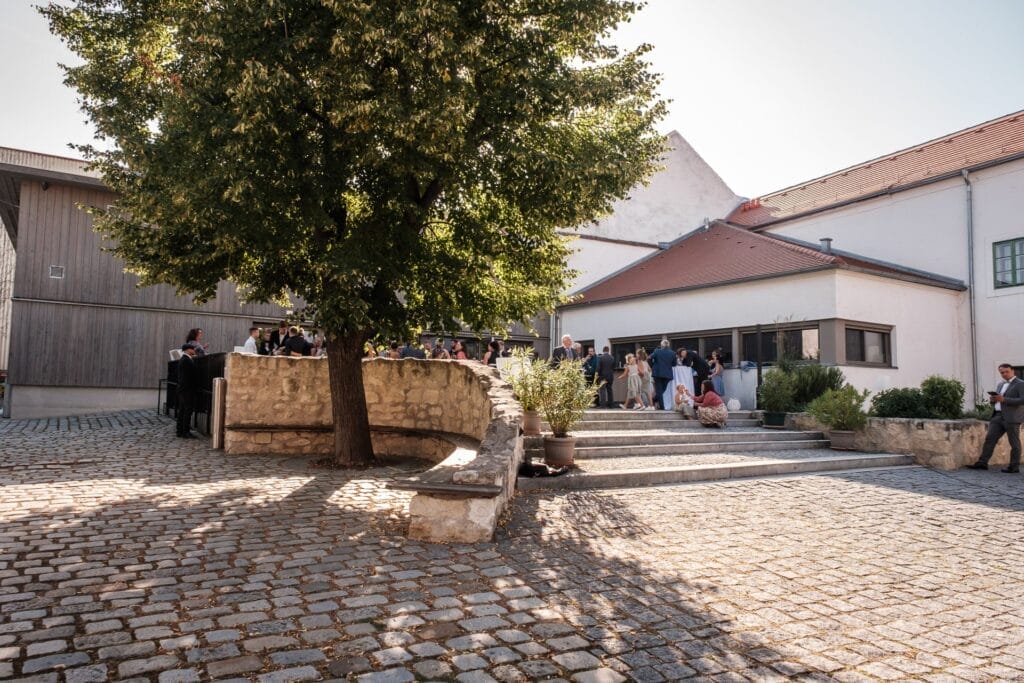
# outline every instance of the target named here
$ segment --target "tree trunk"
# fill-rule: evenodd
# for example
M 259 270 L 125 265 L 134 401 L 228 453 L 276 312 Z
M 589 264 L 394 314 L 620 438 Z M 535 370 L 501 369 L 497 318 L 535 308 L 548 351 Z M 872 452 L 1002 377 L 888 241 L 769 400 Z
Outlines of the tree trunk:
M 334 463 L 340 466 L 353 467 L 370 464 L 374 459 L 362 373 L 362 361 L 364 336 L 361 332 L 342 334 L 335 334 L 328 341 L 327 350 L 334 431 Z

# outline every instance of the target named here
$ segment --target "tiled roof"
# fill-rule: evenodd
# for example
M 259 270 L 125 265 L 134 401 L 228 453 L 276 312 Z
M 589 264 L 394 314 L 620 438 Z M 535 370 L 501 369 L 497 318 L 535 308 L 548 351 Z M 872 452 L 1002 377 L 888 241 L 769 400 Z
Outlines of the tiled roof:
M 920 183 L 968 168 L 993 162 L 1024 153 L 1024 110 L 903 150 L 743 203 L 726 218 L 732 224 L 754 228 L 852 200 Z
M 962 288 L 959 284 L 949 280 L 845 254 L 825 253 L 817 249 L 773 236 L 731 226 L 721 221 L 714 221 L 708 229 L 696 231 L 678 240 L 668 247 L 582 290 L 568 306 L 576 306 L 688 289 L 693 289 L 832 268 L 850 269 L 950 288 Z

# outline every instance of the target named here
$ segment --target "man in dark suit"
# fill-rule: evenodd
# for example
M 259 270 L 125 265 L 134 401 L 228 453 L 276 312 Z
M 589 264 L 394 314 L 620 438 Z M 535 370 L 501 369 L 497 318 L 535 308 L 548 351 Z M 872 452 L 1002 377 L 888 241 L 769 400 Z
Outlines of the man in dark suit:
M 676 355 L 670 347 L 670 343 L 667 339 L 661 341 L 660 348 L 651 353 L 649 359 L 651 367 L 651 374 L 654 381 L 655 396 L 654 400 L 655 406 L 659 406 L 665 410 L 672 410 L 674 406 L 664 406 L 664 396 L 669 384 L 673 379 L 673 368 L 676 362 Z
M 573 348 L 573 344 L 571 336 L 567 334 L 562 336 L 561 341 L 561 346 L 555 348 L 551 355 L 551 362 L 554 366 L 564 360 L 577 360 L 577 355 Z
M 199 373 L 194 359 L 196 352 L 192 345 L 186 344 L 181 347 L 182 355 L 179 360 L 178 373 L 177 396 L 178 404 L 176 418 L 177 418 L 176 435 L 181 438 L 196 438 L 191 432 L 191 423 L 199 388 Z
M 270 339 L 271 353 L 273 353 L 284 344 L 288 336 L 288 326 L 286 321 L 281 321 L 279 324 L 279 328 L 271 333 Z
M 696 374 L 695 381 L 695 388 L 699 393 L 704 381 L 708 379 L 710 375 L 710 367 L 707 361 L 695 350 L 687 350 L 687 356 L 691 362 L 692 367 Z
M 1010 447 L 1010 461 L 1007 468 L 1001 470 L 1005 473 L 1016 473 L 1020 471 L 1021 452 L 1020 427 L 1024 419 L 1024 381 L 1016 377 L 1013 367 L 1005 362 L 997 368 L 1003 381 L 998 384 L 996 392 L 989 392 L 989 398 L 994 407 L 994 412 L 989 424 L 981 455 L 975 464 L 968 466 L 972 469 L 987 470 L 989 461 L 997 444 L 1005 433 Z
M 597 359 L 597 375 L 602 383 L 599 390 L 599 404 L 606 408 L 614 408 L 613 391 L 615 360 L 609 351 L 609 347 L 605 346 L 602 353 Z

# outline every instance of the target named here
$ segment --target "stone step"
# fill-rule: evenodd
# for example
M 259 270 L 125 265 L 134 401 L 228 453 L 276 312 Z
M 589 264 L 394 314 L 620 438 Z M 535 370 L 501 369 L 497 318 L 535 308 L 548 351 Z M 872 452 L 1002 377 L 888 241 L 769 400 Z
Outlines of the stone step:
M 584 413 L 583 422 L 614 420 L 635 419 L 648 421 L 655 420 L 678 420 L 680 415 L 676 411 L 654 410 L 598 409 L 589 409 Z M 743 410 L 730 412 L 730 419 L 754 419 L 752 411 Z
M 666 417 L 665 419 L 630 419 L 629 415 L 622 415 L 630 411 L 612 411 L 617 413 L 624 419 L 614 420 L 585 420 L 579 424 L 578 429 L 590 431 L 603 430 L 637 430 L 660 429 L 705 429 L 695 420 L 690 420 Z M 760 420 L 736 418 L 731 415 L 728 421 L 729 427 L 760 427 Z M 551 431 L 546 422 L 541 427 L 546 431 Z M 635 411 L 639 415 L 641 411 Z
M 579 459 L 586 459 L 616 457 L 645 457 L 652 456 L 702 454 L 711 453 L 724 448 L 738 452 L 820 449 L 829 447 L 829 441 L 824 439 L 816 440 L 804 440 L 796 439 L 787 441 L 744 441 L 725 443 L 704 442 L 668 444 L 612 446 L 602 446 L 581 448 L 577 447 L 575 456 Z M 543 451 L 539 451 L 542 458 Z
M 573 433 L 577 440 L 576 445 L 578 449 L 606 446 L 639 446 L 671 444 L 672 445 L 697 443 L 709 445 L 739 442 L 787 442 L 807 440 L 821 441 L 827 437 L 821 432 L 780 431 L 756 429 L 712 429 L 699 427 L 695 429 L 677 430 L 623 431 L 578 431 Z
M 577 460 L 577 468 L 562 476 L 533 478 L 519 477 L 518 484 L 519 490 L 576 490 L 602 488 L 640 487 L 675 483 L 716 481 L 744 478 L 759 478 L 783 475 L 805 474 L 888 467 L 909 466 L 914 464 L 914 456 L 879 453 L 860 453 L 825 451 L 804 458 L 801 454 L 775 452 L 771 458 L 737 457 L 725 457 L 723 462 L 707 462 L 707 456 L 702 464 L 686 464 L 685 458 L 669 459 L 658 467 L 624 467 L 620 469 L 605 469 L 596 463 L 588 460 Z M 637 463 L 623 463 L 630 466 Z

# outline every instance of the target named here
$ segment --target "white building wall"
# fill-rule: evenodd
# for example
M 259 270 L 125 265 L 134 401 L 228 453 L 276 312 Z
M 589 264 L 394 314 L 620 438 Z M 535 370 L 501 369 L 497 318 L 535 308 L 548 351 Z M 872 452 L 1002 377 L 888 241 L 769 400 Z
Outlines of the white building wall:
M 568 260 L 569 267 L 580 272 L 568 290 L 570 292 L 576 292 L 658 250 L 657 246 L 645 246 L 591 239 L 580 237 L 572 244 L 575 250 Z
M 817 244 L 821 238 L 832 237 L 834 249 L 966 281 L 968 277 L 966 189 L 962 180 L 953 179 L 786 222 L 767 230 L 771 233 Z
M 1024 238 L 1024 214 L 1021 210 L 1021 199 L 1024 195 L 1024 161 L 987 169 L 971 175 L 974 192 L 976 295 L 975 301 L 977 325 L 979 390 L 992 390 L 998 378 L 996 366 L 1004 361 L 1017 366 L 1024 366 L 1024 286 L 996 289 L 994 283 L 993 243 L 1006 240 Z
M 966 332 L 969 322 L 966 292 L 943 289 L 840 270 L 837 274 L 837 317 L 845 320 L 893 326 L 891 340 L 893 367 L 889 368 L 843 365 L 842 369 L 849 382 L 860 389 L 866 388 L 873 393 L 893 387 L 916 387 L 926 377 L 936 374 L 959 379 L 969 388 L 971 379 L 970 348 Z M 966 401 L 971 402 L 970 390 Z
M 792 322 L 836 317 L 836 278 L 834 270 L 646 297 L 618 302 L 567 308 L 559 313 L 558 334 L 552 333 L 553 339 L 565 333 L 580 339 L 594 339 L 596 348 L 609 344 L 609 339 L 694 331 L 723 329 L 784 321 Z
M 616 203 L 612 214 L 595 225 L 582 227 L 581 232 L 601 237 L 654 243 L 671 241 L 703 224 L 705 218 L 713 219 L 729 214 L 741 201 L 718 175 L 677 131 L 668 135 L 669 150 L 662 161 L 663 169 L 654 175 L 646 186 L 640 185 L 631 190 L 629 197 Z

